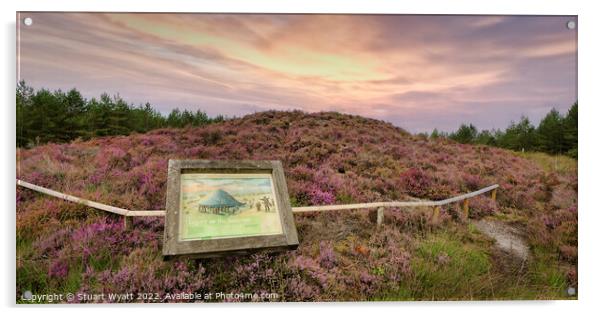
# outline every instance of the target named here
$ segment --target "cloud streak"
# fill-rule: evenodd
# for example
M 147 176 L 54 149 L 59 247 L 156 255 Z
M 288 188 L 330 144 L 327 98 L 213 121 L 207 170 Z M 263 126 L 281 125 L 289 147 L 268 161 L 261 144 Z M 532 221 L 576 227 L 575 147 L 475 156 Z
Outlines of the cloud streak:
M 29 27 L 20 26 L 20 77 L 36 88 L 67 89 L 75 87 L 90 98 L 101 93 L 119 94 L 133 103 L 150 102 L 164 113 L 175 107 L 204 110 L 210 114 L 242 115 L 268 109 L 318 111 L 336 110 L 386 120 L 415 132 L 434 129 L 451 130 L 463 122 L 473 122 L 481 128 L 502 127 L 524 114 L 536 120 L 553 107 L 564 110 L 577 100 L 576 81 L 576 30 L 568 30 L 564 25 L 576 17 L 548 16 L 433 16 L 202 14 L 111 14 L 89 13 L 30 13 L 35 23 Z

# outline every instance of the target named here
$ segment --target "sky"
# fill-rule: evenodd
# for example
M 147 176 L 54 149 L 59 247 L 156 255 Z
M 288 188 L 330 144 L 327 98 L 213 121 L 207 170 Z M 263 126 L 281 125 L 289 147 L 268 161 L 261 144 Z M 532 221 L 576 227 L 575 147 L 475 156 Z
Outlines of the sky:
M 182 176 L 181 189 L 183 193 L 188 194 L 208 193 L 218 189 L 222 189 L 231 194 L 266 193 L 270 193 L 272 190 L 272 185 L 271 176 L 268 174 L 264 175 L 250 174 L 246 174 L 242 175 L 238 174 L 232 177 L 228 177 L 222 174 L 217 174 L 213 176 L 209 176 L 206 174 L 183 174 Z
M 338 111 L 388 121 L 411 132 L 422 132 L 434 130 L 453 131 L 462 123 L 472 123 L 480 129 L 503 128 L 523 114 L 536 123 L 554 107 L 563 113 L 577 100 L 577 29 L 567 29 L 567 21 L 578 21 L 575 16 L 461 16 L 349 15 L 164 14 L 38 13 L 20 13 L 20 20 L 30 16 L 33 25 L 18 24 L 18 79 L 37 89 L 42 88 L 68 90 L 75 87 L 87 98 L 97 97 L 104 92 L 121 97 L 136 105 L 148 102 L 165 115 L 174 108 L 206 111 L 210 115 L 240 116 L 266 110 Z

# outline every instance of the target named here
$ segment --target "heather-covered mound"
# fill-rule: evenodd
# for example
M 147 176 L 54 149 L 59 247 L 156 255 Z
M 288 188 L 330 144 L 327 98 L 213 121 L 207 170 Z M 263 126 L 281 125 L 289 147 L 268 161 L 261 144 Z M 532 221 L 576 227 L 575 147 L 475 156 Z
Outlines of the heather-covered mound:
M 458 205 L 444 208 L 440 221 L 432 222 L 428 209 L 388 209 L 385 213 L 385 225 L 378 230 L 373 223 L 372 213 L 364 210 L 295 215 L 300 241 L 299 250 L 276 254 L 260 253 L 250 256 L 164 262 L 161 255 L 163 218 L 135 218 L 132 231 L 124 231 L 120 217 L 23 189 L 17 188 L 17 299 L 27 290 L 37 293 L 158 293 L 162 302 L 165 293 L 195 292 L 204 293 L 278 293 L 277 300 L 296 301 L 315 300 L 564 298 L 567 287 L 576 285 L 577 237 L 577 167 L 548 168 L 538 159 L 487 146 L 462 145 L 451 141 L 420 138 L 384 122 L 336 113 L 264 112 L 200 128 L 168 129 L 127 136 L 99 138 L 84 142 L 76 141 L 69 144 L 51 144 L 18 151 L 18 177 L 29 182 L 73 195 L 129 209 L 165 209 L 167 159 L 277 159 L 283 162 L 293 206 L 414 199 L 442 199 L 496 183 L 501 184 L 496 204 L 486 195 L 471 200 L 471 218 L 487 217 L 505 222 L 524 232 L 532 254 L 527 262 L 518 265 L 494 247 L 494 241 L 477 231 L 473 225 L 460 219 Z

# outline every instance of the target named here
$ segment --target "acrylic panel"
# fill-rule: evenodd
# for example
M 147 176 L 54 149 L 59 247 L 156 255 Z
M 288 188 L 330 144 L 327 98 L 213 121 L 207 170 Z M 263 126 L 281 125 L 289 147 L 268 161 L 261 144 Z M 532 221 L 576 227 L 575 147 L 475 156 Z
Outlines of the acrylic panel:
M 248 236 L 282 234 L 282 228 L 271 175 L 251 174 L 202 174 L 186 173 L 181 176 L 180 229 L 180 240 L 209 239 Z
M 327 301 L 508 300 L 573 300 L 579 298 L 578 265 L 578 91 L 577 72 L 579 20 L 577 15 L 308 14 L 270 13 L 16 12 L 16 148 L 16 302 L 31 303 L 43 293 L 85 293 L 84 298 L 53 300 L 60 303 L 116 302 L 101 294 L 153 292 L 151 296 L 127 298 L 127 302 Z M 215 296 L 219 293 L 239 293 L 236 297 Z M 178 301 L 171 294 L 190 293 Z

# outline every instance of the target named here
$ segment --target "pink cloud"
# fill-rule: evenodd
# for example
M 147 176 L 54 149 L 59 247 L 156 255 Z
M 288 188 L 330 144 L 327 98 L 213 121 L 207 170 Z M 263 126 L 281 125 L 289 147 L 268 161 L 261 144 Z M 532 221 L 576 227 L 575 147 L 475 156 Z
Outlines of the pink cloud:
M 35 23 L 30 27 L 20 26 L 20 77 L 36 87 L 69 89 L 75 87 L 91 98 L 103 92 L 118 94 L 133 103 L 150 102 L 165 113 L 175 107 L 206 110 L 209 114 L 241 115 L 265 109 L 302 109 L 308 111 L 334 110 L 389 120 L 398 125 L 417 131 L 483 118 L 492 108 L 468 106 L 479 103 L 500 106 L 512 117 L 530 113 L 536 121 L 540 111 L 528 111 L 529 107 L 555 106 L 562 110 L 576 101 L 576 31 L 566 29 L 565 22 L 576 17 L 449 16 L 298 15 L 32 13 Z M 399 115 L 409 111 L 416 121 L 409 122 Z M 498 126 L 506 124 L 501 118 L 488 124 Z

